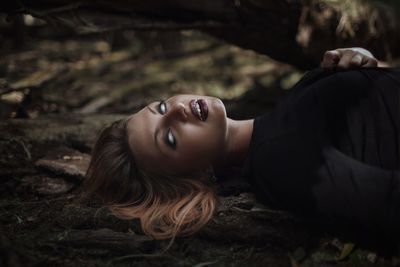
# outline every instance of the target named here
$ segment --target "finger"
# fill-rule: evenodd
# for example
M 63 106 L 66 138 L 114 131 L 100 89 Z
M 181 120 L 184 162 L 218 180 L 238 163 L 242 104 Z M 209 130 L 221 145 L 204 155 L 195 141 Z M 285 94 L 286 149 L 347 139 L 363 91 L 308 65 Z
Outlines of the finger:
M 331 68 L 336 67 L 337 64 L 340 58 L 340 54 L 338 51 L 333 50 L 325 52 L 323 59 L 321 63 L 321 67 L 324 68 Z
M 363 60 L 363 56 L 361 54 L 357 53 L 351 58 L 349 65 L 351 67 L 361 67 Z
M 350 66 L 352 58 L 356 55 L 357 52 L 353 51 L 346 50 L 348 51 L 344 52 L 337 66 L 338 69 L 348 69 Z
M 377 67 L 378 65 L 378 60 L 376 58 L 370 57 L 364 57 L 362 62 L 362 66 L 365 67 Z
M 386 68 L 390 67 L 390 64 L 389 63 L 384 61 L 379 61 L 378 59 L 377 67 Z

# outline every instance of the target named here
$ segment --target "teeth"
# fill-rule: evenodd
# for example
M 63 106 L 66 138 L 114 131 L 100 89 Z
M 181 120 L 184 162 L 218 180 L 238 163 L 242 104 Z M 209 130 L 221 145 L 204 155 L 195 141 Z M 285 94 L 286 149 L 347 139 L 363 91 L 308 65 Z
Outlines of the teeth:
M 202 119 L 201 109 L 199 103 L 196 102 L 196 106 L 195 107 L 197 112 L 201 119 Z

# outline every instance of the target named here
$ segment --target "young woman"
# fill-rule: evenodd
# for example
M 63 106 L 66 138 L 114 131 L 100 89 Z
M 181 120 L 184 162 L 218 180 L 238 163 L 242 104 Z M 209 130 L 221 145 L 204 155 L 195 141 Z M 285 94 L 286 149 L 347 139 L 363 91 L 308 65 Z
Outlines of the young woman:
M 352 225 L 365 235 L 391 235 L 399 233 L 400 209 L 400 70 L 376 68 L 378 61 L 367 51 L 360 48 L 347 48 L 325 52 L 321 68 L 308 73 L 294 87 L 289 94 L 273 111 L 254 119 L 238 121 L 227 118 L 223 103 L 215 97 L 188 95 L 176 95 L 164 101 L 151 103 L 140 111 L 110 125 L 102 131 L 95 145 L 84 185 L 89 196 L 98 195 L 115 215 L 124 219 L 140 218 L 143 233 L 158 239 L 162 239 L 194 233 L 207 223 L 212 216 L 218 201 L 213 182 L 210 178 L 212 173 L 228 166 L 236 166 L 242 168 L 243 178 L 253 187 L 257 198 L 271 208 L 288 210 L 297 214 L 318 218 L 330 223 Z

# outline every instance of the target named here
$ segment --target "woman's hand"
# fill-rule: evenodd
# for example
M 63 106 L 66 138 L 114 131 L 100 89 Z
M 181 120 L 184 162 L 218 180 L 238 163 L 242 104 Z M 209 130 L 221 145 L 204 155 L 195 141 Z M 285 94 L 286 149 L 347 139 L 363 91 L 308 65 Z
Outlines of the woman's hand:
M 353 48 L 342 48 L 334 50 L 330 50 L 325 52 L 323 59 L 321 63 L 321 67 L 327 69 L 334 69 L 334 68 L 343 70 L 346 69 L 365 67 L 378 67 L 378 61 L 372 54 L 372 53 L 365 49 L 357 47 Z

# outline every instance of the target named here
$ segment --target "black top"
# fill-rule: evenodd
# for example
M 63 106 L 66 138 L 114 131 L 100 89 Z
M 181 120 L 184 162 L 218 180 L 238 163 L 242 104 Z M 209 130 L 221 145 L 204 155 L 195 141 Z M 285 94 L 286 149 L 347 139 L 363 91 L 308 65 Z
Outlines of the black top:
M 322 219 L 328 223 L 353 226 L 362 235 L 386 237 L 400 236 L 400 89 L 400 69 L 365 68 L 361 69 L 330 73 L 318 69 L 308 73 L 294 86 L 289 94 L 273 111 L 255 119 L 248 158 L 245 165 L 245 178 L 252 186 L 258 199 L 271 208 L 288 210 L 295 213 Z

